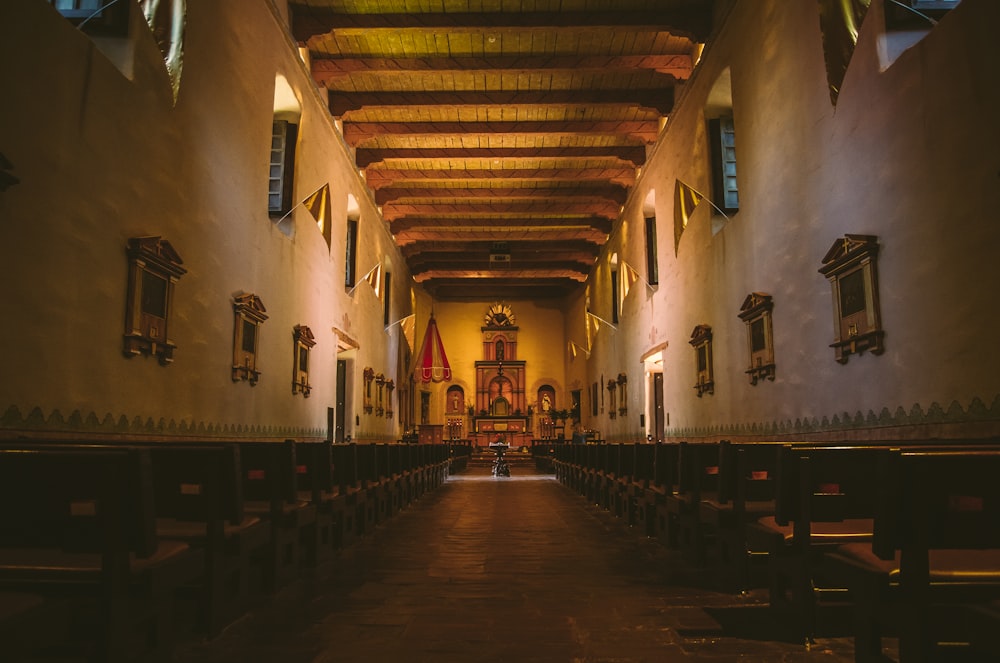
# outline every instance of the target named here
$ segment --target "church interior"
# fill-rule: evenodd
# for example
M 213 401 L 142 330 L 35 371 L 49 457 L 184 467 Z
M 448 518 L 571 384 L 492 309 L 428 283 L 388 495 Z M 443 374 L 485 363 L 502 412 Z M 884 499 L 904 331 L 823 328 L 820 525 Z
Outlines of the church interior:
M 1000 51 L 1000 2 L 984 0 L 17 0 L 0 4 L 0 294 L 6 322 L 0 328 L 0 633 L 12 661 L 64 660 L 63 638 L 93 660 L 134 660 L 138 649 L 182 663 L 253 658 L 249 637 L 306 577 L 343 589 L 338 563 L 362 576 L 396 528 L 421 519 L 466 518 L 460 504 L 506 495 L 476 527 L 522 526 L 533 556 L 563 545 L 547 537 L 563 504 L 580 528 L 606 518 L 601 535 L 709 581 L 713 599 L 754 604 L 793 634 L 758 653 L 700 607 L 703 630 L 677 627 L 689 617 L 669 612 L 670 642 L 634 649 L 607 634 L 560 649 L 550 631 L 531 631 L 541 650 L 439 653 L 429 636 L 417 645 L 259 660 L 532 660 L 545 661 L 736 660 L 1000 660 L 989 633 L 1000 625 L 1000 492 L 993 477 L 1000 464 L 1000 274 L 992 263 L 1000 242 L 994 200 L 1000 184 Z M 189 638 L 173 637 L 180 588 L 197 607 Z M 827 600 L 852 611 L 831 640 L 823 616 Z M 99 624 L 52 634 L 52 623 L 74 624 L 85 597 Z M 505 454 L 513 476 L 491 476 L 490 463 Z

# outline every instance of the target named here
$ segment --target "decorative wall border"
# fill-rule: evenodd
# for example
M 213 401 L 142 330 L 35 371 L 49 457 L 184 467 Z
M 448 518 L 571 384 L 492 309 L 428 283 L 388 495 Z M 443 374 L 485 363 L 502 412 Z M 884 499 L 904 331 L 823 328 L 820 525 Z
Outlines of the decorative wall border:
M 56 436 L 63 437 L 105 437 L 116 438 L 147 437 L 203 439 L 228 439 L 281 440 L 293 438 L 305 441 L 326 439 L 327 433 L 325 428 L 248 424 L 231 424 L 198 422 L 161 417 L 157 419 L 150 417 L 105 414 L 102 418 L 94 412 L 84 414 L 78 409 L 65 416 L 57 408 L 46 415 L 41 407 L 34 407 L 24 416 L 18 407 L 11 405 L 0 415 L 0 438 Z
M 989 407 L 978 397 L 974 397 L 966 409 L 956 400 L 946 408 L 935 402 L 925 409 L 919 404 L 915 404 L 908 410 L 899 405 L 894 412 L 885 407 L 877 414 L 870 408 L 866 414 L 858 410 L 853 415 L 847 412 L 816 418 L 799 418 L 780 421 L 728 424 L 700 427 L 678 427 L 665 429 L 665 439 L 680 439 L 725 436 L 744 437 L 827 437 L 839 439 L 849 437 L 845 434 L 864 431 L 883 432 L 894 429 L 893 434 L 882 439 L 904 439 L 927 436 L 922 434 L 927 427 L 956 427 L 957 436 L 964 434 L 986 434 L 1000 435 L 1000 394 L 997 394 Z M 911 430 L 915 436 L 908 435 Z

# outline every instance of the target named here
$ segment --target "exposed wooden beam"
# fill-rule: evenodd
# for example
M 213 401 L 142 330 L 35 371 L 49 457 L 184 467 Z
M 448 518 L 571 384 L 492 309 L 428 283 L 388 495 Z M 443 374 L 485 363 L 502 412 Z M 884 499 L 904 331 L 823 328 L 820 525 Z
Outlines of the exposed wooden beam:
M 361 147 L 367 141 L 388 135 L 419 136 L 436 136 L 481 134 L 487 136 L 526 134 L 541 134 L 549 137 L 591 135 L 627 136 L 638 143 L 649 145 L 654 143 L 659 131 L 659 120 L 629 121 L 602 120 L 582 121 L 556 120 L 558 121 L 487 122 L 345 122 L 343 130 L 345 141 L 352 147 Z
M 595 55 L 572 56 L 566 55 L 500 55 L 483 57 L 374 58 L 324 57 L 321 51 L 313 55 L 311 64 L 313 76 L 317 83 L 325 85 L 340 78 L 359 73 L 393 76 L 411 76 L 423 73 L 431 74 L 488 76 L 544 73 L 586 75 L 632 73 L 641 70 L 656 72 L 675 80 L 687 80 L 693 71 L 693 61 L 689 54 L 601 56 Z
M 386 13 L 348 14 L 293 4 L 291 25 L 294 38 L 302 43 L 317 35 L 325 35 L 332 32 L 337 36 L 351 37 L 369 36 L 379 31 L 397 33 L 402 30 L 427 32 L 499 34 L 509 32 L 521 32 L 570 33 L 601 29 L 646 33 L 664 33 L 703 41 L 711 27 L 711 6 L 702 3 L 695 6 L 660 11 L 640 12 L 619 11 L 615 12 L 550 12 L 406 13 L 390 14 Z
M 350 119 L 353 112 L 375 108 L 428 107 L 433 106 L 466 107 L 548 105 L 562 107 L 569 105 L 590 107 L 607 106 L 637 107 L 651 110 L 665 116 L 672 112 L 674 101 L 673 87 L 663 87 L 655 90 L 613 89 L 534 91 L 434 92 L 385 91 L 377 92 L 349 92 L 331 91 L 328 96 L 330 113 L 334 116 Z
M 534 215 L 554 214 L 563 215 L 588 215 L 605 218 L 609 220 L 617 218 L 620 208 L 618 203 L 606 201 L 596 201 L 581 203 L 573 203 L 542 201 L 513 202 L 450 204 L 412 204 L 391 202 L 383 206 L 382 217 L 394 227 L 397 220 L 414 217 L 438 217 L 443 221 L 450 216 L 460 215 L 463 222 L 477 215 L 503 215 L 507 214 Z M 545 219 L 535 217 L 531 222 L 536 224 Z
M 435 160 L 452 161 L 459 159 L 612 159 L 638 166 L 644 165 L 646 160 L 646 148 L 642 146 L 603 146 L 593 147 L 459 148 L 357 148 L 356 153 L 357 166 L 364 168 L 373 164 L 393 160 L 417 160 L 426 161 Z
M 365 172 L 366 183 L 373 189 L 377 190 L 401 181 L 415 182 L 453 182 L 459 180 L 484 180 L 497 182 L 523 179 L 528 180 L 545 180 L 571 182 L 596 181 L 631 186 L 635 181 L 635 170 L 631 168 L 566 168 L 473 170 L 461 169 L 411 169 L 368 168 Z
M 562 252 L 568 254 L 578 254 L 587 257 L 591 262 L 600 252 L 599 246 L 590 242 L 578 240 L 566 241 L 537 241 L 506 242 L 506 249 L 512 254 L 520 255 L 530 253 L 544 256 L 552 252 Z M 477 246 L 466 241 L 428 241 L 415 244 L 410 244 L 402 249 L 402 255 L 407 258 L 423 253 L 445 256 L 470 251 L 470 247 Z M 481 253 L 492 253 L 492 242 L 485 240 L 478 244 L 481 248 Z
M 421 251 L 411 256 L 407 262 L 412 271 L 422 270 L 435 265 L 452 265 L 457 268 L 472 265 L 480 266 L 489 263 L 491 252 L 487 251 L 472 252 L 468 251 L 457 254 L 453 252 L 437 252 Z M 588 252 L 574 251 L 553 251 L 545 255 L 534 252 L 527 253 L 519 252 L 510 253 L 512 266 L 545 265 L 555 263 L 573 263 L 585 265 L 588 269 L 594 265 L 594 256 Z
M 417 283 L 422 283 L 431 279 L 440 278 L 485 279 L 496 279 L 498 270 L 447 270 L 443 269 L 429 271 L 413 275 L 414 279 Z M 530 269 L 528 270 L 502 270 L 512 272 L 511 278 L 535 279 L 544 278 L 567 278 L 581 282 L 585 281 L 588 273 L 575 269 Z
M 398 245 L 403 246 L 416 242 L 448 240 L 455 241 L 516 241 L 528 239 L 536 239 L 542 241 L 567 241 L 582 240 L 602 245 L 607 241 L 608 233 L 590 226 L 572 226 L 556 228 L 544 228 L 524 226 L 511 226 L 506 224 L 502 226 L 464 226 L 460 228 L 448 227 L 426 228 L 418 227 L 393 233 Z
M 581 289 L 583 284 L 574 280 L 566 279 L 522 279 L 518 280 L 496 279 L 485 281 L 477 281 L 472 288 L 467 280 L 459 279 L 431 279 L 424 284 L 424 288 L 436 299 L 452 301 L 515 300 L 528 299 L 533 300 L 562 298 Z
M 476 261 L 448 261 L 414 262 L 408 263 L 411 274 L 415 276 L 422 275 L 434 276 L 443 272 L 450 273 L 464 272 L 472 274 L 487 271 L 495 277 L 508 272 L 513 275 L 528 275 L 525 277 L 540 273 L 555 273 L 560 274 L 572 272 L 584 275 L 589 274 L 594 264 L 554 259 L 544 262 L 540 261 L 532 262 L 518 261 L 502 266 L 491 266 L 487 258 Z
M 548 200 L 560 200 L 570 202 L 583 202 L 589 200 L 609 200 L 620 205 L 624 203 L 627 197 L 627 190 L 624 186 L 604 185 L 596 186 L 587 182 L 578 187 L 547 187 L 494 189 L 490 188 L 450 188 L 422 187 L 386 187 L 378 189 L 375 193 L 375 203 L 382 205 L 395 201 L 406 200 L 416 203 L 416 199 L 427 199 L 471 202 L 480 199 L 501 199 L 522 201 L 543 199 Z
M 447 230 L 451 229 L 474 230 L 480 232 L 498 231 L 505 228 L 512 229 L 572 229 L 584 227 L 596 229 L 607 235 L 612 227 L 612 219 L 598 216 L 550 217 L 538 217 L 534 216 L 489 218 L 447 217 L 434 215 L 425 217 L 408 216 L 395 219 L 391 222 L 390 230 L 397 238 L 406 231 L 414 229 L 428 230 L 433 229 Z

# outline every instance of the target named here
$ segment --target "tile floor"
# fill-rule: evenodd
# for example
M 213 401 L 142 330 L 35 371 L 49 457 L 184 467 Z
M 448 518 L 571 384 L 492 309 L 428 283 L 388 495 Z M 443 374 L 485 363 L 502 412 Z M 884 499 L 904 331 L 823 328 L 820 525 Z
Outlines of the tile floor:
M 621 521 L 581 499 L 549 475 L 535 473 L 528 465 L 518 464 L 511 478 L 493 478 L 485 465 L 471 467 L 337 555 L 335 561 L 308 574 L 207 642 L 187 639 L 176 650 L 173 663 L 326 663 L 343 662 L 474 663 L 479 662 L 616 663 L 708 661 L 722 663 L 853 662 L 852 640 L 844 634 L 820 639 L 809 649 L 785 636 L 766 612 L 766 595 L 755 591 L 744 597 L 712 590 L 711 570 L 691 567 L 677 553 L 628 529 Z

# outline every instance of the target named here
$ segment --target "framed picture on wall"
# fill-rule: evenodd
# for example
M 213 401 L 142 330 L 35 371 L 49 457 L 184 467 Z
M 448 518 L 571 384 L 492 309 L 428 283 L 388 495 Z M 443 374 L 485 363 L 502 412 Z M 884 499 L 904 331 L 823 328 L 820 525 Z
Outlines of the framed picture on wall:
M 876 236 L 848 234 L 835 242 L 824 257 L 819 272 L 827 278 L 831 286 L 834 326 L 834 341 L 829 345 L 834 349 L 836 361 L 846 364 L 851 354 L 860 354 L 867 351 L 877 355 L 884 351 L 884 331 L 881 325 L 877 267 L 878 241 Z

